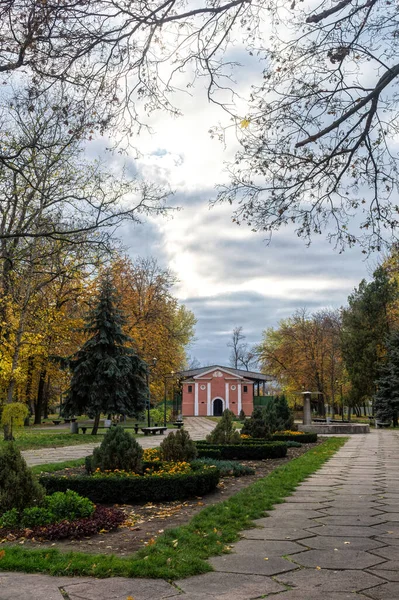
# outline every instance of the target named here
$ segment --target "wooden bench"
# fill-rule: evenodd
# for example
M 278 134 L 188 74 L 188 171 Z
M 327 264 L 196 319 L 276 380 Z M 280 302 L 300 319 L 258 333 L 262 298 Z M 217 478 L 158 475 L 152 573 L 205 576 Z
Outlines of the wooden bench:
M 391 424 L 390 422 L 384 422 L 376 420 L 375 421 L 375 427 L 378 428 L 389 428 Z
M 136 435 L 139 431 L 139 426 L 138 424 L 134 426 L 129 426 L 122 428 L 125 429 L 134 429 Z M 90 426 L 82 426 L 78 427 L 78 430 L 81 429 L 83 434 L 85 434 L 88 428 L 92 427 L 92 425 L 88 425 Z M 111 428 L 113 425 L 110 427 L 99 426 L 98 429 L 111 429 Z
M 167 427 L 161 427 L 155 426 L 153 427 L 142 427 L 141 430 L 144 434 L 144 435 L 148 435 L 152 434 L 154 435 L 158 433 L 161 435 L 167 430 Z

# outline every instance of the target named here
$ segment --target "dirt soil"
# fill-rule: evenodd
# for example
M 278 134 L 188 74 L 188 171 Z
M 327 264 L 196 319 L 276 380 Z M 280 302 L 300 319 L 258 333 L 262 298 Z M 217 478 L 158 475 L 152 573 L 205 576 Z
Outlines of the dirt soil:
M 64 551 L 75 551 L 91 553 L 112 554 L 123 556 L 133 553 L 163 533 L 165 529 L 173 528 L 188 523 L 194 515 L 207 506 L 223 501 L 259 479 L 264 477 L 278 467 L 301 455 L 316 445 L 314 444 L 303 444 L 301 448 L 289 448 L 286 457 L 281 459 L 267 459 L 259 461 L 239 461 L 243 464 L 250 466 L 255 469 L 255 474 L 241 477 L 223 477 L 215 491 L 202 497 L 198 497 L 181 502 L 177 501 L 131 505 L 120 505 L 126 515 L 126 521 L 121 527 L 114 531 L 106 533 L 100 533 L 91 537 L 78 540 L 61 540 L 56 542 L 52 541 L 26 540 L 23 543 L 26 548 L 39 548 L 52 547 Z

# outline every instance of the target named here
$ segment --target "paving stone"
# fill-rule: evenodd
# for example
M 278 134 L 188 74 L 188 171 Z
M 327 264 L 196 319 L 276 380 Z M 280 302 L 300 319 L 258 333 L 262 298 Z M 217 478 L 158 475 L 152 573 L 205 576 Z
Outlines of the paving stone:
M 270 578 L 261 576 L 229 573 L 220 573 L 214 572 L 181 580 L 175 582 L 176 586 L 183 591 L 186 595 L 181 596 L 181 600 L 191 598 L 200 600 L 204 599 L 213 600 L 247 600 L 253 598 L 257 598 L 269 594 L 283 591 L 287 588 Z
M 389 535 L 378 535 L 374 537 L 375 541 L 381 542 L 381 543 L 390 545 L 391 546 L 398 546 L 399 544 L 399 537 L 397 537 L 387 534 Z
M 318 570 L 316 569 L 302 569 L 282 575 L 279 575 L 276 579 L 280 582 L 291 587 L 298 588 L 301 592 L 318 590 L 320 592 L 356 592 L 365 590 L 381 583 L 381 579 L 374 575 L 363 571 L 353 570 L 337 571 L 325 569 Z
M 305 551 L 305 548 L 294 542 L 288 541 L 276 541 L 250 540 L 244 539 L 234 544 L 234 553 L 246 555 L 256 555 L 264 557 L 281 557 L 285 555 L 296 553 L 303 551 Z
M 320 591 L 316 591 L 312 592 L 306 589 L 304 592 L 294 589 L 296 590 L 291 590 L 284 593 L 279 596 L 276 596 L 276 600 L 279 598 L 280 600 L 362 600 L 367 600 L 367 597 L 362 594 L 356 594 L 356 596 L 352 593 L 343 592 L 329 593 L 323 592 L 322 599 L 321 599 L 320 595 Z M 184 595 L 181 600 L 186 600 Z
M 290 559 L 296 563 L 303 566 L 316 568 L 317 567 L 332 569 L 364 569 L 384 562 L 384 558 L 374 556 L 364 551 L 348 548 L 332 548 L 324 550 L 317 549 L 290 555 Z
M 209 561 L 213 568 L 218 571 L 233 573 L 238 573 L 270 576 L 299 568 L 298 566 L 285 559 L 278 557 L 272 557 L 251 555 L 235 554 L 230 554 L 211 558 L 210 557 Z
M 380 548 L 379 549 L 374 551 L 373 554 L 377 555 L 390 560 L 394 560 L 399 561 L 399 546 L 388 546 L 390 547 Z
M 385 565 L 380 566 L 382 567 L 373 567 L 370 571 L 371 573 L 383 578 L 389 581 L 394 582 L 399 582 L 399 571 L 398 569 L 394 570 L 387 570 L 383 568 Z M 399 591 L 399 587 L 398 585 L 398 589 Z
M 335 506 L 331 507 L 324 507 L 322 512 L 327 515 L 336 516 L 353 516 L 366 517 L 381 516 L 381 509 L 377 507 L 373 509 L 371 508 L 362 510 L 359 506 L 359 508 L 347 507 L 349 508 L 342 507 L 338 508 Z
M 44 575 L 40 575 L 16 573 L 0 573 L 0 600 L 62 600 L 63 597 L 59 588 L 65 585 L 73 579 L 70 578 L 56 578 Z M 89 580 L 88 578 L 75 578 L 81 582 Z
M 289 540 L 294 541 L 306 538 L 311 538 L 313 534 L 301 529 L 291 528 L 258 527 L 251 529 L 242 531 L 241 534 L 244 538 L 256 540 Z
M 385 543 L 365 537 L 342 537 L 316 536 L 314 537 L 305 539 L 300 541 L 300 545 L 315 549 L 329 549 L 334 550 L 335 548 L 342 549 L 346 548 L 348 546 L 353 549 L 366 551 L 383 548 Z
M 374 600 L 398 600 L 398 591 L 399 587 L 398 587 L 397 583 L 385 583 L 370 590 L 367 590 L 368 597 Z
M 93 579 L 88 582 L 72 583 L 63 586 L 70 600 L 125 600 L 129 595 L 136 600 L 159 600 L 174 597 L 181 594 L 176 587 L 162 580 L 146 579 L 128 579 L 119 577 L 99 580 Z
M 371 527 L 365 526 L 337 526 L 321 525 L 318 525 L 307 528 L 308 533 L 326 536 L 343 537 L 369 537 L 377 534 L 376 530 Z
M 359 526 L 357 525 L 366 526 L 380 525 L 388 520 L 388 516 L 373 517 L 365 515 L 324 515 L 326 516 L 321 516 L 314 521 L 319 523 L 327 525 L 352 526 Z

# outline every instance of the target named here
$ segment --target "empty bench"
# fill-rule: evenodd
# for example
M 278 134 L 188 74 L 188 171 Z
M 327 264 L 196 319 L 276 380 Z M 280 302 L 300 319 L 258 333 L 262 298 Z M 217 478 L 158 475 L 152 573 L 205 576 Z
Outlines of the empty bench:
M 142 427 L 141 430 L 144 434 L 145 435 L 150 435 L 150 434 L 154 435 L 158 433 L 161 435 L 167 430 L 167 427 L 163 427 L 155 426 L 153 427 Z

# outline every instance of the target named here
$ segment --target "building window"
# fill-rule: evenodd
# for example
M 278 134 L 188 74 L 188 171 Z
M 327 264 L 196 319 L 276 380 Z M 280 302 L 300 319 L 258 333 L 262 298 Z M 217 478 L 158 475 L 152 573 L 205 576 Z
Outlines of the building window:
M 192 393 L 192 388 L 193 386 L 192 385 L 188 385 L 188 393 Z
M 248 392 L 248 387 L 249 386 L 245 385 L 243 387 L 243 392 L 246 393 Z

